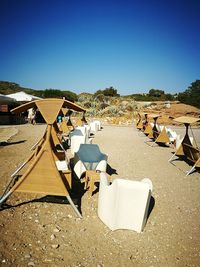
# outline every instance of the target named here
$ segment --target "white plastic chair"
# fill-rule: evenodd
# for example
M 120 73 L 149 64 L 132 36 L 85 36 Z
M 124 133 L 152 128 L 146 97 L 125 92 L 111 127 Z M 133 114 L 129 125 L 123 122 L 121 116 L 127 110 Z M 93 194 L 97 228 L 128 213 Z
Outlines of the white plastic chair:
M 80 144 L 85 144 L 86 142 L 86 135 L 82 133 L 83 132 L 79 129 L 76 129 L 72 132 L 71 132 L 69 137 L 70 141 L 70 145 L 71 153 L 73 154 L 79 150 Z
M 93 170 L 101 172 L 106 172 L 107 164 L 107 155 L 104 154 L 100 152 L 98 145 L 94 144 L 81 144 L 78 151 L 75 153 L 74 158 L 74 171 L 78 178 L 80 179 L 83 173 L 87 171 L 85 170 Z
M 99 120 L 95 120 L 94 122 L 97 126 L 98 130 L 101 130 L 101 122 Z
M 177 133 L 170 128 L 166 128 L 167 134 L 169 138 L 171 143 L 173 143 L 177 138 Z
M 84 126 L 86 129 L 86 133 L 89 139 L 90 135 L 90 131 L 91 131 L 90 125 L 84 125 Z
M 85 137 L 85 142 L 86 144 L 90 144 L 91 143 L 91 139 L 89 138 L 90 134 L 89 132 L 90 130 L 90 126 L 89 128 L 85 125 L 83 126 L 79 126 L 74 129 L 76 130 L 80 130 Z
M 95 122 L 95 121 L 91 122 L 90 123 L 90 127 L 92 132 L 97 132 L 99 128 L 98 124 L 96 123 Z
M 153 188 L 152 183 L 150 179 L 146 178 L 141 181 L 135 181 L 123 179 L 115 179 L 110 186 L 107 177 L 105 173 L 100 173 L 100 183 L 98 203 L 98 215 L 102 222 L 106 224 L 111 230 L 124 229 L 134 230 L 138 232 L 142 232 L 146 223 L 148 212 L 152 189 Z

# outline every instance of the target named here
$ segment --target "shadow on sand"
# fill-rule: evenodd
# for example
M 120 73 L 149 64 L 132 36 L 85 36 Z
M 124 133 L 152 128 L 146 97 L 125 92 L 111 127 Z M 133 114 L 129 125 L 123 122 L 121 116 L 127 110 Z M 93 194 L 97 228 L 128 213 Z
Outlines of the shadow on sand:
M 10 142 L 0 142 L 0 146 L 6 146 L 18 144 L 26 142 L 28 140 L 20 140 L 22 141 Z

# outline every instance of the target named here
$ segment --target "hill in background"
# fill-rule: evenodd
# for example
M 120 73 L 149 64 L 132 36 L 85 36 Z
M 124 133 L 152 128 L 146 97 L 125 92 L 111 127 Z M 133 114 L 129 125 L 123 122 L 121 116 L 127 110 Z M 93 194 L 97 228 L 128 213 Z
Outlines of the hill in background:
M 84 92 L 78 95 L 73 92 L 66 90 L 53 89 L 37 90 L 21 87 L 19 84 L 10 82 L 0 81 L 0 94 L 4 94 L 4 95 L 23 91 L 29 94 L 44 98 L 54 97 L 59 98 L 65 97 L 65 99 L 75 102 L 87 110 L 87 116 L 90 117 L 104 118 L 106 121 L 118 124 L 127 124 L 131 123 L 134 115 L 139 111 L 146 111 L 150 113 L 155 112 L 161 112 L 174 117 L 185 115 L 200 116 L 200 111 L 197 106 L 200 105 L 200 100 L 197 102 L 199 96 L 196 92 L 200 88 L 199 81 L 197 81 L 191 85 L 193 86 L 186 90 L 186 93 L 174 94 L 176 95 L 166 94 L 164 91 L 156 89 L 152 89 L 146 94 L 134 94 L 126 96 L 120 96 L 115 88 L 110 87 L 103 90 L 99 90 L 93 94 Z M 192 103 L 197 103 L 196 107 L 189 105 L 188 99 L 191 93 L 195 93 L 195 102 L 191 96 Z M 181 101 L 184 103 L 178 103 L 179 95 L 187 101 Z M 171 104 L 169 106 L 169 100 Z

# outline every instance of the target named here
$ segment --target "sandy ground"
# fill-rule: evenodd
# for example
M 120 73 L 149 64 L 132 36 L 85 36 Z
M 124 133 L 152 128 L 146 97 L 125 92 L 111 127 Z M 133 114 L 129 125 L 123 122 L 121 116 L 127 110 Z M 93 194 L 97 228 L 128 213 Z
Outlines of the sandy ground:
M 143 233 L 125 230 L 110 231 L 99 219 L 97 215 L 97 208 L 98 192 L 91 197 L 86 194 L 81 198 L 81 207 L 83 219 L 78 219 L 69 204 L 61 204 L 35 201 L 39 196 L 28 194 L 14 193 L 7 202 L 12 207 L 0 211 L 0 233 L 1 237 L 0 248 L 0 266 L 72 266 L 93 266 L 97 267 L 122 266 L 146 266 L 150 267 L 161 266 L 200 266 L 200 172 L 195 172 L 186 178 L 184 171 L 190 168 L 189 164 L 179 160 L 175 161 L 175 166 L 167 162 L 175 149 L 164 147 L 151 147 L 145 143 L 147 139 L 133 127 L 104 126 L 104 129 L 95 135 L 93 142 L 98 144 L 102 152 L 108 154 L 108 163 L 112 172 L 112 180 L 117 177 L 138 180 L 148 177 L 153 181 L 153 197 L 155 202 Z M 3 187 L 11 174 L 29 155 L 31 146 L 39 139 L 45 129 L 45 125 L 22 125 L 15 126 L 18 130 L 18 134 L 11 138 L 9 145 L 0 146 L 0 189 L 2 194 Z M 194 134 L 200 141 L 200 129 L 195 129 Z M 178 126 L 177 131 L 183 133 L 183 129 Z

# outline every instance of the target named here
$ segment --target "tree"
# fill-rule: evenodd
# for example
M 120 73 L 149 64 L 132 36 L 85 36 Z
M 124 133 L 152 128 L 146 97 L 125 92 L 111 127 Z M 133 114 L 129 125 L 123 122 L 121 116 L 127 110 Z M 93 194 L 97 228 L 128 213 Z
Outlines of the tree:
M 152 89 L 150 90 L 149 91 L 149 96 L 158 97 L 160 97 L 164 95 L 166 93 L 164 91 L 156 89 Z
M 183 92 L 178 94 L 178 100 L 183 103 L 192 105 L 198 108 L 200 108 L 200 80 L 197 80 L 193 82 L 192 81 L 191 86 L 190 86 Z
M 168 93 L 166 94 L 165 95 L 165 99 L 171 101 L 175 100 L 174 99 L 174 96 Z
M 103 90 L 97 90 L 94 94 L 94 96 L 98 96 L 97 95 L 103 94 Z
M 117 96 L 121 96 L 117 93 L 117 89 L 115 89 L 111 86 L 112 87 L 106 88 L 103 90 L 99 90 L 93 95 L 96 96 L 102 94 L 105 96 L 112 96 L 110 97 Z
M 47 98 L 63 98 L 63 97 L 68 100 L 74 102 L 75 100 L 76 102 L 78 98 L 76 94 L 72 92 L 68 91 L 63 91 L 56 89 L 47 89 L 43 91 L 39 91 L 42 92 L 42 96 L 40 97 Z
M 111 96 L 111 97 L 115 96 L 119 96 L 118 92 L 117 94 L 117 89 L 114 89 L 111 85 L 111 87 L 105 89 L 104 91 L 104 95 L 107 96 Z

